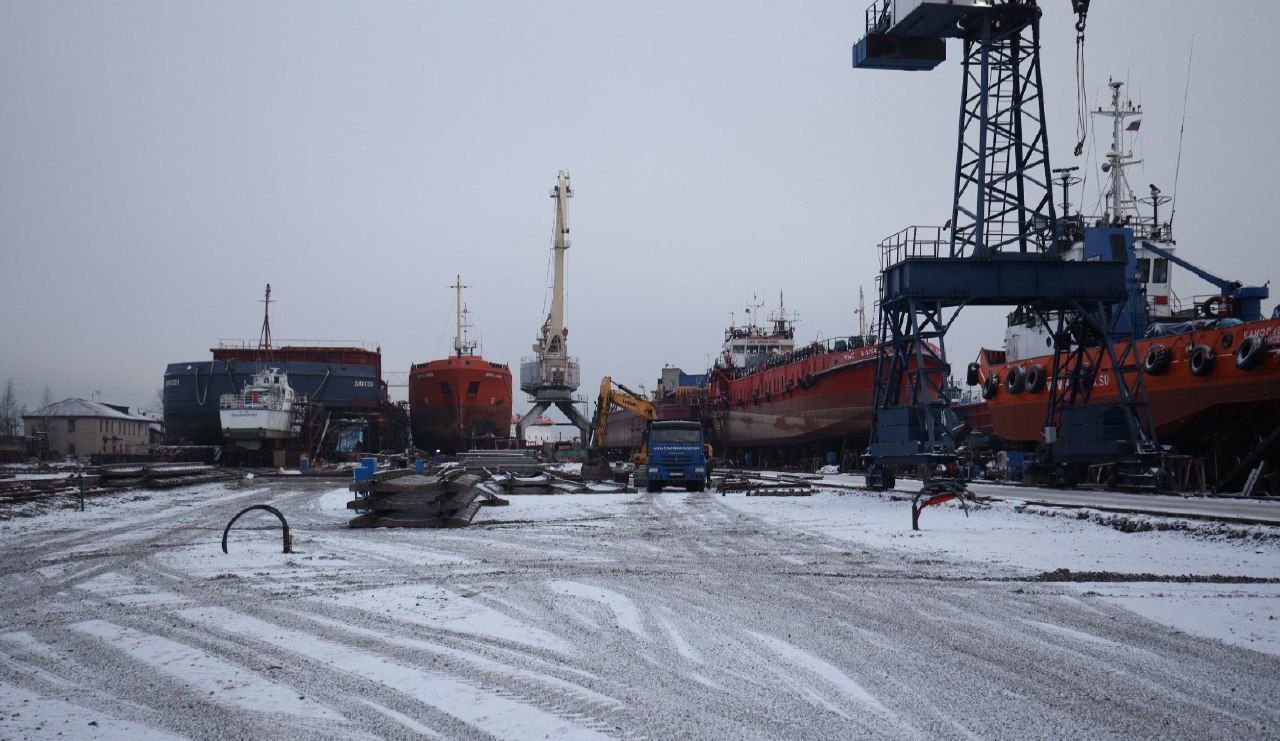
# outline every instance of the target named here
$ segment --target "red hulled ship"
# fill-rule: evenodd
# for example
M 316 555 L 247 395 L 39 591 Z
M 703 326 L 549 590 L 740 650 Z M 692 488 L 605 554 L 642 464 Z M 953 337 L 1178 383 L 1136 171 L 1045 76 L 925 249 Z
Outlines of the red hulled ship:
M 709 374 L 708 385 L 713 432 L 730 458 L 752 451 L 754 463 L 780 462 L 836 452 L 855 453 L 865 447 L 870 431 L 876 368 L 877 346 L 862 328 L 859 335 L 797 346 L 794 337 L 795 315 L 788 315 L 780 301 L 779 309 L 768 317 L 766 327 L 749 320 L 745 326 L 730 326 L 726 331 L 721 356 Z
M 409 398 L 411 426 L 414 446 L 429 452 L 455 453 L 477 447 L 491 446 L 493 441 L 510 437 L 512 414 L 512 375 L 507 364 L 488 361 L 476 352 L 476 346 L 467 339 L 466 311 L 461 296 L 460 276 L 453 287 L 457 293 L 457 328 L 453 355 L 447 358 L 412 365 L 409 378 Z
M 1106 170 L 1110 177 L 1107 212 L 1086 226 L 1083 217 L 1065 218 L 1070 259 L 1128 256 L 1135 288 L 1126 315 L 1138 340 L 1132 362 L 1142 364 L 1149 408 L 1159 441 L 1178 452 L 1203 458 L 1208 483 L 1216 488 L 1237 486 L 1258 463 L 1280 464 L 1280 318 L 1263 318 L 1261 303 L 1269 296 L 1266 286 L 1246 286 L 1216 277 L 1177 255 L 1170 222 L 1160 222 L 1158 209 L 1167 199 L 1152 185 L 1150 198 L 1138 201 L 1131 192 L 1123 171 L 1135 161 L 1124 150 L 1123 132 L 1138 130 L 1125 119 L 1139 119 L 1141 108 L 1120 102 L 1120 83 L 1113 83 L 1112 107 L 1094 113 L 1112 118 L 1113 140 Z M 979 387 L 982 399 L 958 407 L 959 416 L 978 432 L 991 436 L 993 448 L 1032 449 L 1044 441 L 1048 388 L 1055 384 L 1090 384 L 1092 403 L 1116 402 L 1118 391 L 1109 355 L 1096 348 L 1086 374 L 1073 378 L 1054 378 L 1053 334 L 1041 319 L 1020 311 L 1009 314 L 1003 350 L 983 350 L 968 370 L 968 384 Z M 1181 300 L 1171 290 L 1170 280 L 1175 268 L 1180 266 L 1211 284 L 1218 293 Z M 1152 206 L 1150 215 L 1139 214 L 1138 202 Z M 1123 345 L 1115 345 L 1118 358 Z

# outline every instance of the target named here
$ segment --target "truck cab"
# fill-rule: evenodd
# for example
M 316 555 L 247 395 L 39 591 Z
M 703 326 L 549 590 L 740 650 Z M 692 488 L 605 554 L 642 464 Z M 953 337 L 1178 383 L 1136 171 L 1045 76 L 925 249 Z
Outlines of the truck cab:
M 696 421 L 663 420 L 650 422 L 647 428 L 644 447 L 646 491 L 655 492 L 667 485 L 679 485 L 690 491 L 704 491 L 710 478 L 709 452 L 702 424 Z

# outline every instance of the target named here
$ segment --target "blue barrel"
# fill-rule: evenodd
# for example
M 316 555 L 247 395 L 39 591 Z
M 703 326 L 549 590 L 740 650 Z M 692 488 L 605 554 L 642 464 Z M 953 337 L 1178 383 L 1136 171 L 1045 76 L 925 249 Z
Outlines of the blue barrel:
M 299 471 L 305 474 L 309 467 L 309 460 L 307 456 L 300 456 L 299 461 Z
M 827 465 L 833 466 L 838 464 L 838 453 L 834 451 L 828 451 L 826 454 L 826 461 Z
M 422 458 L 418 458 L 414 463 L 414 468 L 417 473 L 420 474 L 424 473 L 426 465 L 426 461 Z

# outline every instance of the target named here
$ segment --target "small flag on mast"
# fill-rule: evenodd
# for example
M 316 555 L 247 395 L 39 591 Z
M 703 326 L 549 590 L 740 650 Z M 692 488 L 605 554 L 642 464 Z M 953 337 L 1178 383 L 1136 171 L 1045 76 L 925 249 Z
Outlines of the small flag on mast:
M 1141 123 L 1141 119 L 1136 119 L 1127 126 L 1125 130 L 1128 131 L 1138 131 Z

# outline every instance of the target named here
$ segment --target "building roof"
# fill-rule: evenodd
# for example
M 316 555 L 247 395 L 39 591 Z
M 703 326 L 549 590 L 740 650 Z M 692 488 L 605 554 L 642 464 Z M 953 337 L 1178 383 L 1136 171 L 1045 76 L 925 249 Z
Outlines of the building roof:
M 40 409 L 24 414 L 23 418 L 60 417 L 86 417 L 153 422 L 155 421 L 145 416 L 126 413 L 103 403 L 76 398 L 71 398 L 48 405 Z

